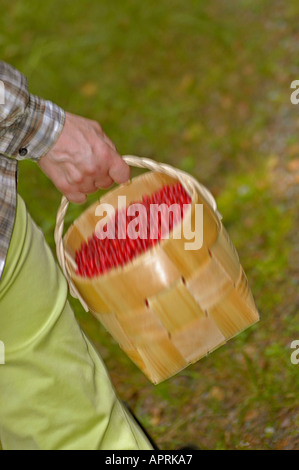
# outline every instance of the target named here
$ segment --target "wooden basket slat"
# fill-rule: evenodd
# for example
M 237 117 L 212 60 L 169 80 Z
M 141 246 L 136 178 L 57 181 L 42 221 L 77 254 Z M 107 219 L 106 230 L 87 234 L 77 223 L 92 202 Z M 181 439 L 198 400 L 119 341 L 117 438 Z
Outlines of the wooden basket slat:
M 113 313 L 113 310 L 109 304 L 109 298 L 108 302 L 104 299 L 103 293 L 99 288 L 97 281 L 93 280 L 89 280 L 92 281 L 88 283 L 84 280 L 82 283 L 76 279 L 74 282 L 77 288 L 80 293 L 84 298 L 90 309 L 94 312 L 105 314 Z M 70 267 L 70 273 L 72 270 Z
M 216 262 L 214 258 L 209 256 L 206 262 L 199 267 L 194 273 L 193 276 L 186 281 L 188 290 L 189 290 L 202 309 L 202 310 L 206 310 L 219 303 L 232 286 L 232 282 L 223 268 Z
M 95 214 L 95 210 L 98 205 L 98 201 L 92 205 L 85 211 L 83 213 L 79 218 L 75 220 L 73 225 L 77 228 L 78 234 L 80 234 L 82 238 L 82 241 L 87 241 L 89 237 L 93 234 L 94 230 L 99 219 Z M 80 246 L 78 246 L 79 240 L 76 240 L 76 245 L 75 250 L 77 250 Z M 68 239 L 67 242 L 68 245 L 71 246 L 71 241 L 73 240 Z
M 180 280 L 170 289 L 168 289 L 155 296 L 148 299 L 149 306 L 154 311 L 170 334 L 171 334 L 200 317 L 204 317 L 205 314 L 188 290 L 182 280 Z
M 222 223 L 217 237 L 214 243 L 210 248 L 210 252 L 217 262 L 221 265 L 223 269 L 228 275 L 231 278 L 232 282 L 236 282 L 239 278 L 240 274 L 240 263 L 238 255 L 230 240 L 226 231 Z
M 218 304 L 209 309 L 208 312 L 212 317 L 226 339 L 230 339 L 237 334 L 255 323 L 259 320 L 259 316 L 256 310 L 253 310 L 239 294 L 236 288 L 232 288 L 225 298 Z
M 165 379 L 165 377 L 169 377 L 175 374 L 179 371 L 185 368 L 188 363 L 186 361 L 176 348 L 170 338 L 165 339 L 156 341 L 137 348 L 137 350 L 145 366 L 145 373 L 154 383 L 158 383 Z
M 240 272 L 240 276 L 236 284 L 236 288 L 239 293 L 239 294 L 244 300 L 248 306 L 250 308 L 254 311 L 257 312 L 256 307 L 252 293 L 249 287 L 248 280 L 244 271 L 242 267 L 241 268 Z
M 211 351 L 225 343 L 226 340 L 213 319 L 205 316 L 197 318 L 197 319 L 179 330 L 172 335 L 172 342 L 188 363 L 194 362 L 205 356 Z
M 151 308 L 144 305 L 142 308 L 136 310 L 123 312 L 122 313 L 121 317 L 118 317 L 123 329 L 130 340 L 136 347 L 141 347 L 145 344 L 150 343 L 154 343 L 155 341 L 169 338 L 169 333 L 157 315 Z
M 186 243 L 192 242 L 192 240 L 188 240 L 183 236 L 179 239 L 175 239 L 171 238 L 162 243 L 162 247 L 165 252 L 177 267 L 182 275 L 186 278 L 192 277 L 195 270 L 202 264 L 206 262 L 209 256 L 209 247 L 217 240 L 218 234 L 218 222 L 216 225 L 212 212 L 209 207 L 205 206 L 203 208 L 203 246 L 197 250 L 185 250 Z M 183 218 L 183 224 L 190 224 L 190 218 L 191 220 L 191 226 L 194 226 L 195 220 L 195 215 L 194 204 L 192 204 L 192 210 Z M 201 203 L 199 197 L 195 203 Z M 182 229 L 182 235 L 184 233 Z
M 92 312 L 95 317 L 102 323 L 105 328 L 114 338 L 118 342 L 122 349 L 135 350 L 136 348 L 124 330 L 122 325 L 114 314 L 100 314 L 96 312 Z
M 153 383 L 157 383 L 159 382 L 154 382 L 151 378 L 150 373 L 148 369 L 145 364 L 145 363 L 140 354 L 138 350 L 134 346 L 134 349 L 127 349 L 119 345 L 120 347 L 133 362 Z
M 194 272 L 200 265 L 208 260 L 209 256 L 208 248 L 204 244 L 201 249 L 196 251 L 186 251 L 185 248 L 186 239 L 178 239 L 174 240 L 170 239 L 163 247 L 164 251 L 172 261 L 175 265 L 181 274 L 185 279 L 192 277 Z

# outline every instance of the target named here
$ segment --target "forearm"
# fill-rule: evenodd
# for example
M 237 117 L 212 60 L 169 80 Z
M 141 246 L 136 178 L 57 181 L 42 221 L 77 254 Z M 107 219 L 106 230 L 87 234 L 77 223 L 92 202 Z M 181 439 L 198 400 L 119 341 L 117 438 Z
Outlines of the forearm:
M 20 160 L 26 158 L 34 160 L 38 160 L 47 153 L 54 145 L 61 133 L 64 125 L 65 115 L 63 110 L 51 102 L 43 100 L 29 93 L 27 81 L 25 76 L 8 64 L 0 60 L 0 79 L 4 85 L 4 104 L 0 104 L 0 151 L 16 157 Z

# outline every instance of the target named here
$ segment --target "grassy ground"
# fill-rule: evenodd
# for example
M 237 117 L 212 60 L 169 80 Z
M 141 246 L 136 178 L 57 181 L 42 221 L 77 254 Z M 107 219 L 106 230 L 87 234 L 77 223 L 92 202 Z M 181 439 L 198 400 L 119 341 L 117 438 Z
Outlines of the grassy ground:
M 219 0 L 212 2 L 161 0 L 150 6 L 136 0 L 95 1 L 1 0 L 0 43 L 1 58 L 21 69 L 28 77 L 32 92 L 52 100 L 68 110 L 98 120 L 122 153 L 132 153 L 167 162 L 190 172 L 210 188 L 217 200 L 226 227 L 239 253 L 261 314 L 261 322 L 209 356 L 159 386 L 153 386 L 124 355 L 103 328 L 72 299 L 77 318 L 104 358 L 120 397 L 130 404 L 162 449 L 174 449 L 188 441 L 210 449 L 299 449 L 298 365 L 290 364 L 290 342 L 298 338 L 299 284 L 298 212 L 299 206 L 299 126 L 298 107 L 290 104 L 290 82 L 299 78 L 297 17 L 299 13 L 298 1 L 242 0 L 236 3 Z M 33 163 L 25 162 L 20 165 L 19 189 L 36 221 L 41 225 L 53 249 L 53 232 L 60 195 Z M 73 207 L 68 216 L 69 223 L 83 208 Z

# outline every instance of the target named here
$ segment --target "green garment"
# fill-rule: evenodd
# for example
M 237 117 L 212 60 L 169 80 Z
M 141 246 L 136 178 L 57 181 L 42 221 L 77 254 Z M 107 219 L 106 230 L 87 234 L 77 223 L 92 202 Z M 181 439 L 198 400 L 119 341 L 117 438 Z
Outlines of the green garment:
M 34 223 L 28 214 L 23 200 L 18 196 L 16 219 L 6 265 L 0 285 L 0 339 L 5 345 L 5 364 L 0 366 L 0 438 L 3 449 L 26 450 L 40 449 L 45 450 L 64 449 L 62 450 L 152 449 L 150 444 L 138 426 L 121 404 L 116 395 L 101 359 L 78 325 L 67 299 L 67 284 L 54 259 L 41 231 Z

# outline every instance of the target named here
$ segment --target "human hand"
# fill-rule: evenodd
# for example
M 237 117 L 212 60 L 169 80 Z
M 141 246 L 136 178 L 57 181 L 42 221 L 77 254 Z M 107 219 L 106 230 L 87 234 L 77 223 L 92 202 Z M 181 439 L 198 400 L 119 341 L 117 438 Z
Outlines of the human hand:
M 115 146 L 105 134 L 100 126 L 97 122 L 78 116 L 66 112 L 66 117 L 63 130 L 55 145 L 38 163 L 43 172 L 50 178 L 59 191 L 65 195 L 69 201 L 79 204 L 85 202 L 87 194 L 95 192 L 100 188 L 107 188 L 114 183 L 125 183 L 130 178 L 130 171 L 129 167 L 121 158 L 117 152 Z

